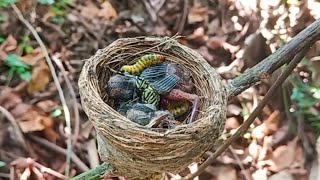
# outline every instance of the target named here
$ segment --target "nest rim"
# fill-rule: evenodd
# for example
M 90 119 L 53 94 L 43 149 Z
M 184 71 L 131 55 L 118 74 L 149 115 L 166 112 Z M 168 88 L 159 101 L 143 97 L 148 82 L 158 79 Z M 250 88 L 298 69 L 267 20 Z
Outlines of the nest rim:
M 133 137 L 133 142 L 139 144 L 150 143 L 157 147 L 160 144 L 166 144 L 165 141 L 177 139 L 182 145 L 189 147 L 200 142 L 206 143 L 195 157 L 189 158 L 187 161 L 195 160 L 208 149 L 214 145 L 217 141 L 205 140 L 205 138 L 220 136 L 223 130 L 226 110 L 227 94 L 226 89 L 219 75 L 203 58 L 203 57 L 193 50 L 179 43 L 173 38 L 143 37 L 135 38 L 124 38 L 116 40 L 104 49 L 98 50 L 96 54 L 86 61 L 83 69 L 79 78 L 79 88 L 81 100 L 85 111 L 99 134 L 111 142 L 108 144 L 115 149 L 126 151 L 114 136 L 115 129 L 124 132 L 132 131 L 138 134 L 137 137 Z M 214 99 L 210 98 L 201 98 L 201 104 L 204 103 L 200 109 L 202 110 L 197 119 L 193 123 L 179 125 L 172 129 L 160 130 L 156 128 L 151 128 L 140 125 L 131 121 L 104 102 L 101 82 L 101 78 L 111 77 L 111 71 L 107 72 L 107 75 L 103 75 L 102 72 L 107 70 L 109 66 L 113 64 L 112 68 L 119 69 L 124 58 L 120 57 L 125 55 L 132 56 L 137 56 L 145 53 L 156 53 L 164 55 L 167 61 L 183 63 L 183 67 L 189 70 L 192 74 L 197 92 L 200 97 L 209 92 L 215 94 Z M 101 110 L 107 110 L 107 115 L 98 118 L 96 114 Z M 168 168 L 163 167 L 159 169 L 152 169 L 153 172 L 168 171 Z M 175 48 L 184 52 L 181 54 L 172 53 Z M 137 151 L 142 162 L 148 158 L 143 156 Z M 128 49 L 137 52 L 134 54 L 127 54 Z M 110 152 L 99 154 L 103 156 L 110 156 Z M 208 86 L 204 87 L 200 87 L 205 80 Z M 123 164 L 119 163 L 115 163 L 117 167 L 121 168 Z M 118 52 L 119 58 L 110 52 Z M 189 59 L 181 58 L 185 56 L 186 52 Z M 187 163 L 180 163 L 182 167 L 186 166 Z M 105 160 L 110 161 L 110 157 L 105 157 Z M 132 44 L 140 48 L 132 48 Z M 202 77 L 201 81 L 194 77 Z M 132 59 L 129 64 L 134 62 L 135 58 Z M 192 67 L 192 63 L 199 65 Z M 205 101 L 209 101 L 210 105 L 206 104 Z M 129 174 L 126 170 L 122 172 Z M 174 59 L 179 56 L 179 60 Z M 133 178 L 135 173 L 131 173 Z M 202 69 L 199 72 L 197 68 Z M 93 97 L 94 101 L 89 99 Z M 196 60 L 190 59 L 195 57 Z M 211 131 L 219 131 L 217 132 L 209 132 Z M 163 156 L 163 160 L 167 159 Z M 156 44 L 156 47 L 151 45 Z

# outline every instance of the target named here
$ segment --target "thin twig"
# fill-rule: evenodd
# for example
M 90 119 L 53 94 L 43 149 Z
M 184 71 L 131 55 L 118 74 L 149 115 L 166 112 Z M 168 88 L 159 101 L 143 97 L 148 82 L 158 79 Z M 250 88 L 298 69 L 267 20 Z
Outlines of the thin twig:
M 25 140 L 20 128 L 12 114 L 6 109 L 4 107 L 0 106 L 0 111 L 9 121 L 12 125 L 15 130 L 17 136 L 17 140 L 21 143 L 22 147 L 27 151 L 28 150 L 26 141 Z
M 306 47 L 300 52 L 299 52 L 289 64 L 272 86 L 267 93 L 260 103 L 254 110 L 250 115 L 247 120 L 243 123 L 239 129 L 218 148 L 216 152 L 212 155 L 200 166 L 199 167 L 198 171 L 192 174 L 190 174 L 182 178 L 182 180 L 188 180 L 192 179 L 197 176 L 204 171 L 206 167 L 213 163 L 216 158 L 222 153 L 223 153 L 228 146 L 237 139 L 244 134 L 249 127 L 270 99 L 275 93 L 285 80 L 290 74 L 296 66 L 301 60 L 309 48 L 310 47 Z
M 70 166 L 70 161 L 72 149 L 71 130 L 70 113 L 68 108 L 66 102 L 59 80 L 56 74 L 55 69 L 52 63 L 47 50 L 43 42 L 38 34 L 31 24 L 24 18 L 21 12 L 14 3 L 11 3 L 11 7 L 15 10 L 14 11 L 20 20 L 20 21 L 24 23 L 26 27 L 30 30 L 36 40 L 40 46 L 44 54 L 45 58 L 50 70 L 52 77 L 57 88 L 64 112 L 66 124 L 67 127 L 65 129 L 67 136 L 68 134 L 67 145 L 67 151 L 68 151 L 66 159 L 66 170 L 65 174 L 68 178 L 69 174 Z
M 73 143 L 76 144 L 78 138 L 79 132 L 80 121 L 78 105 L 78 101 L 77 100 L 75 91 L 73 87 L 65 69 L 60 60 L 60 59 L 57 58 L 59 57 L 53 56 L 52 55 L 52 59 L 60 70 L 61 71 L 64 78 L 67 86 L 69 90 L 73 103 L 74 119 L 74 130 L 73 139 Z
M 181 20 L 179 26 L 178 31 L 177 33 L 181 34 L 184 28 L 188 14 L 189 0 L 184 0 L 184 2 L 183 0 L 184 4 Z
M 235 150 L 232 146 L 231 144 L 229 147 L 229 149 L 233 155 L 239 166 L 241 170 L 242 170 L 246 180 L 250 180 L 251 179 L 247 172 L 247 171 L 244 167 L 242 162 L 241 161 L 241 160 L 237 154 L 236 154 Z
M 32 136 L 27 136 L 31 139 L 36 142 L 40 144 L 57 153 L 59 153 L 63 155 L 66 155 L 68 151 L 58 146 L 57 145 L 46 140 L 45 139 L 34 136 L 30 135 Z M 84 172 L 89 170 L 89 167 L 84 163 L 81 160 L 76 154 L 72 152 L 71 155 L 71 159 L 83 173 Z

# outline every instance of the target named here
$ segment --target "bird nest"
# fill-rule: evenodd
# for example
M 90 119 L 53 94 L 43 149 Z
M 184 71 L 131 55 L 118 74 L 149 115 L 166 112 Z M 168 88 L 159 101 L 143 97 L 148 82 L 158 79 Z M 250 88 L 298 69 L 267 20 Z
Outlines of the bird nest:
M 98 143 L 100 156 L 102 160 L 108 162 L 112 165 L 114 174 L 121 175 L 133 179 L 145 179 L 154 177 L 165 172 L 171 172 L 176 173 L 182 170 L 193 162 L 198 161 L 201 155 L 209 149 L 218 146 L 218 139 L 223 130 L 226 116 L 226 110 L 227 94 L 226 89 L 217 72 L 206 62 L 202 56 L 195 51 L 179 43 L 175 39 L 169 38 L 161 38 L 139 37 L 137 38 L 126 38 L 118 39 L 107 47 L 103 49 L 98 50 L 96 54 L 86 61 L 81 73 L 79 80 L 80 95 L 84 110 L 93 124 L 98 134 Z M 190 124 L 179 125 L 172 129 L 162 129 L 145 127 L 135 123 L 123 116 L 112 107 L 107 93 L 105 89 L 105 85 L 111 76 L 115 74 L 111 69 L 119 70 L 121 66 L 134 63 L 136 59 L 148 53 L 155 53 L 163 55 L 167 61 L 176 63 L 187 69 L 191 72 L 197 95 L 201 98 L 199 112 L 196 121 Z

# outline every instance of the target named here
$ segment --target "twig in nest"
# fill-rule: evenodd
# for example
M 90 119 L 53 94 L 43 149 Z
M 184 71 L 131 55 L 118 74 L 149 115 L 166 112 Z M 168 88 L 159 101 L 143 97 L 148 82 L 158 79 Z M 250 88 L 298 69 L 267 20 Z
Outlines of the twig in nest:
M 39 144 L 40 144 L 57 153 L 59 153 L 65 155 L 68 153 L 67 150 L 64 149 L 58 146 L 57 145 L 46 140 L 45 139 L 34 136 L 29 136 L 31 139 Z M 81 160 L 76 154 L 72 152 L 71 155 L 71 159 L 77 166 L 80 170 L 84 172 L 89 170 L 89 167 L 84 163 Z
M 215 153 L 208 158 L 207 159 L 199 168 L 197 172 L 188 175 L 182 178 L 182 180 L 190 180 L 197 176 L 204 171 L 206 167 L 213 163 L 216 158 L 222 153 L 223 153 L 228 146 L 246 132 L 246 131 L 270 99 L 275 93 L 285 80 L 290 74 L 296 66 L 301 60 L 309 48 L 309 46 L 307 46 L 299 53 L 293 59 L 282 73 L 269 90 L 258 106 L 253 111 L 248 118 L 234 134 L 229 138 L 225 141 L 225 143 L 220 146 Z
M 10 122 L 15 130 L 16 136 L 17 134 L 17 139 L 21 144 L 21 145 L 26 151 L 28 150 L 26 141 L 25 140 L 20 128 L 12 114 L 7 110 L 4 107 L 0 106 L 0 111 Z
M 30 30 L 33 35 L 41 48 L 44 54 L 45 58 L 50 70 L 52 77 L 57 88 L 64 112 L 66 124 L 67 127 L 65 129 L 67 136 L 68 134 L 67 145 L 67 149 L 68 151 L 66 159 L 66 175 L 68 178 L 69 174 L 70 164 L 70 160 L 72 149 L 71 130 L 70 113 L 66 103 L 66 101 L 60 84 L 53 65 L 50 58 L 47 50 L 43 42 L 40 37 L 36 31 L 32 26 L 23 16 L 21 12 L 14 3 L 11 3 L 11 7 L 15 10 L 14 11 L 20 20 L 20 21 L 24 23 L 26 27 Z
M 76 143 L 78 138 L 79 132 L 80 121 L 79 116 L 79 111 L 77 103 L 76 94 L 65 69 L 60 60 L 57 56 L 52 56 L 52 59 L 58 67 L 62 73 L 63 77 L 65 80 L 67 86 L 69 90 L 73 103 L 74 119 L 74 131 L 73 138 L 74 144 Z

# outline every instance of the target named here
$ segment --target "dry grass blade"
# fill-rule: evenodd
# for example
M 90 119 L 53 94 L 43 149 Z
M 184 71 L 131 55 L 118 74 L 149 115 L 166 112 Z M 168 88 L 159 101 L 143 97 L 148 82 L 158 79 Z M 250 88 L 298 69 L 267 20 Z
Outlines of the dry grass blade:
M 31 32 L 40 46 L 45 56 L 46 61 L 48 65 L 55 84 L 59 93 L 59 95 L 63 108 L 65 117 L 66 125 L 67 126 L 65 130 L 68 136 L 67 143 L 67 147 L 68 151 L 66 161 L 66 174 L 67 178 L 69 176 L 70 164 L 71 154 L 72 150 L 71 131 L 70 113 L 68 108 L 67 105 L 59 80 L 57 76 L 53 65 L 50 58 L 47 50 L 43 42 L 40 37 L 36 31 L 29 22 L 25 19 L 20 11 L 14 3 L 11 3 L 11 6 L 18 17 L 26 26 Z

